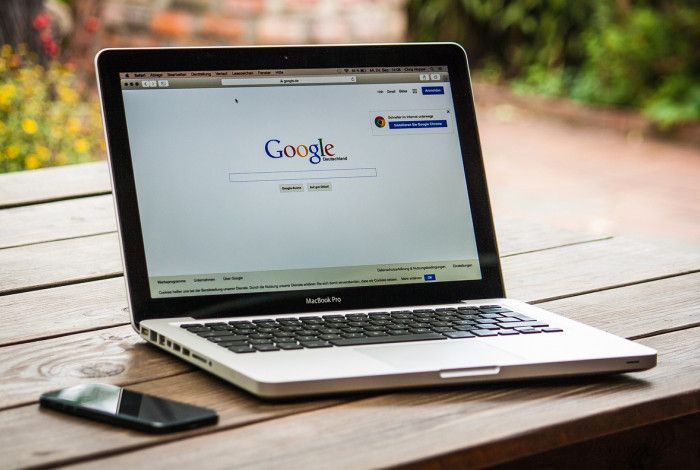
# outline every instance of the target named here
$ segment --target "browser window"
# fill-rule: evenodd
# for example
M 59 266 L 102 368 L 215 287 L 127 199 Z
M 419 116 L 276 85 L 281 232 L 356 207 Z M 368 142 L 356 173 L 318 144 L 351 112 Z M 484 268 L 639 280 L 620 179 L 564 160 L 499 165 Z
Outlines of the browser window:
M 481 277 L 447 67 L 437 66 L 351 69 L 121 73 L 121 82 L 151 294 L 153 298 L 387 285 L 480 279 Z

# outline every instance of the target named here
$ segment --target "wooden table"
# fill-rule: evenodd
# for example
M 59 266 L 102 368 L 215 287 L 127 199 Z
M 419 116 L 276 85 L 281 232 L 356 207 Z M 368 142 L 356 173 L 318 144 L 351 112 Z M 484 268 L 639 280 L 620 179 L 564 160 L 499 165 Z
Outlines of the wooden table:
M 700 418 L 700 253 L 696 250 L 678 250 L 615 237 L 594 238 L 515 220 L 496 220 L 508 294 L 658 349 L 660 365 L 649 371 L 613 377 L 587 378 L 356 395 L 278 403 L 261 401 L 144 343 L 129 326 L 110 188 L 104 162 L 0 176 L 0 467 L 7 468 L 69 464 L 117 468 L 166 467 L 361 468 L 420 464 L 428 467 L 563 464 L 584 467 L 605 461 L 612 466 L 627 463 L 662 465 L 700 463 L 697 441 Z M 163 436 L 146 435 L 39 409 L 37 397 L 47 390 L 93 381 L 108 382 L 217 409 L 222 417 L 218 426 Z

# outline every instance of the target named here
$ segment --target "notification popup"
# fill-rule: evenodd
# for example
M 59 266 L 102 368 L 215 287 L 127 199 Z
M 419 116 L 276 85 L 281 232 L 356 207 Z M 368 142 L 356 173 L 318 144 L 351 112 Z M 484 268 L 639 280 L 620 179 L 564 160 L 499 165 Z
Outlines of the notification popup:
M 423 109 L 421 110 L 389 110 L 371 111 L 369 114 L 369 120 L 371 127 L 372 135 L 378 135 L 418 134 L 437 133 L 453 133 L 453 117 L 450 111 L 446 109 L 428 110 Z

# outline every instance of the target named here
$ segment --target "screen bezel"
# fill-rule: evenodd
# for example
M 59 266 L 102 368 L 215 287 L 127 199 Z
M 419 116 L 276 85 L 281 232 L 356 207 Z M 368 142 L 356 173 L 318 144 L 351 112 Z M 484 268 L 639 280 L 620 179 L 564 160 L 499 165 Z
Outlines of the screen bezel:
M 179 317 L 210 318 L 225 316 L 263 315 L 369 308 L 384 308 L 437 303 L 448 303 L 471 299 L 504 297 L 504 290 L 476 120 L 466 55 L 462 47 L 454 43 L 423 43 L 416 44 L 186 48 L 108 49 L 101 51 L 95 59 L 102 105 L 105 129 L 132 321 L 136 325 L 144 319 Z M 448 67 L 478 252 L 482 279 L 476 280 L 381 286 L 301 290 L 276 292 L 161 298 L 151 298 L 144 249 L 119 73 L 166 71 L 351 67 L 438 66 Z M 341 297 L 342 303 L 306 304 L 308 297 Z

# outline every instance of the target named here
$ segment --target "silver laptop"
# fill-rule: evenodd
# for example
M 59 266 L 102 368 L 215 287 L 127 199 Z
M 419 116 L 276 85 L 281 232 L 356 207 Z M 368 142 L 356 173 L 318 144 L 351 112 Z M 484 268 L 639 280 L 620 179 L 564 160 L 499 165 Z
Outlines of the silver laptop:
M 132 323 L 137 332 L 151 344 L 261 397 L 284 397 L 382 389 L 643 370 L 656 365 L 656 351 L 505 296 L 477 130 L 465 51 L 457 44 L 430 44 L 214 48 L 114 49 L 101 51 L 96 60 Z

